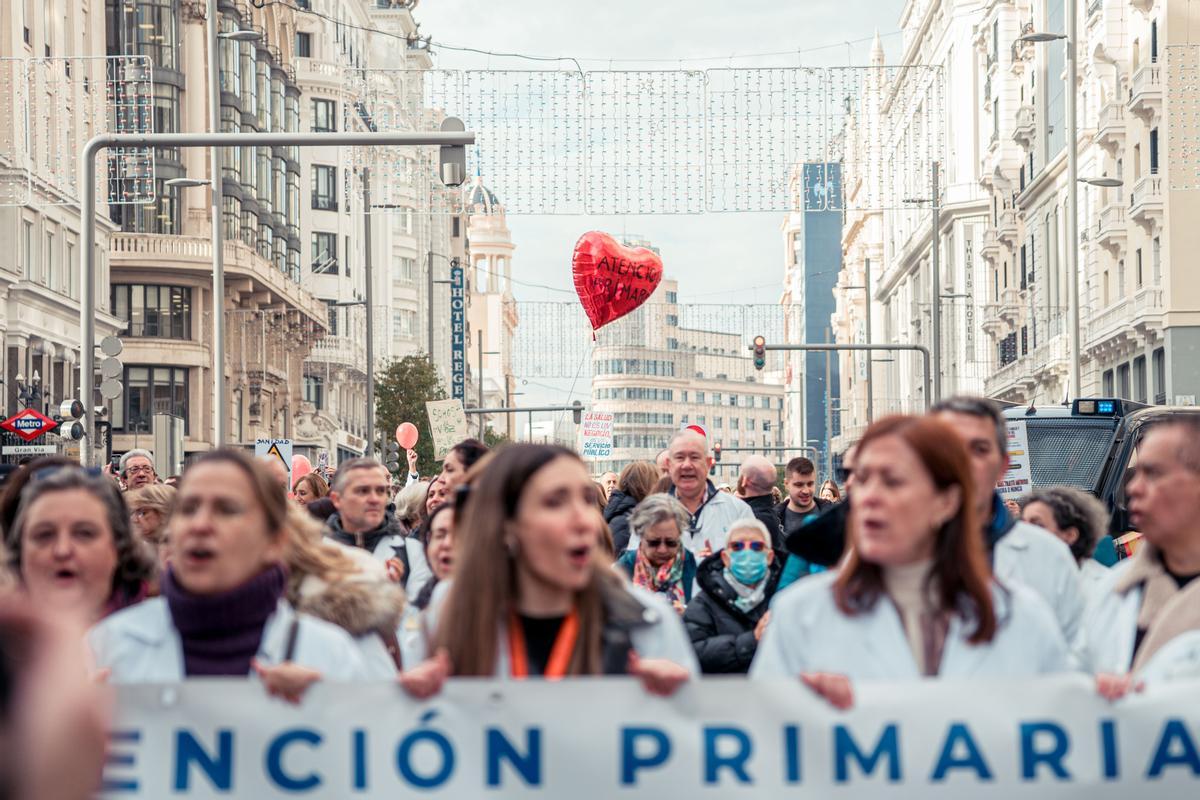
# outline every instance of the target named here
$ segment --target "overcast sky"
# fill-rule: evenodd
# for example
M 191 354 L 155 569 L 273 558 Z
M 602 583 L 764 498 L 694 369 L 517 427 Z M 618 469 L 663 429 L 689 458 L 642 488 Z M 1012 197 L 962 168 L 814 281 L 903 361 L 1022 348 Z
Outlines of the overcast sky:
M 580 58 L 584 70 L 615 69 L 678 69 L 704 69 L 726 67 L 835 66 L 866 64 L 872 35 L 879 29 L 889 64 L 899 59 L 900 37 L 896 31 L 902 0 L 741 0 L 723 3 L 676 0 L 608 0 L 596 3 L 555 0 L 423 0 L 414 13 L 424 35 L 432 35 L 435 41 L 493 51 Z M 783 245 L 779 228 L 783 215 L 775 212 L 611 217 L 510 215 L 508 220 L 517 249 L 513 263 L 513 279 L 571 289 L 570 258 L 576 238 L 585 230 L 637 233 L 661 248 L 666 273 L 679 280 L 680 300 L 701 302 L 772 303 L 778 300 L 782 281 Z M 557 65 L 440 49 L 435 56 L 437 67 L 449 69 L 548 69 Z M 571 295 L 516 285 L 517 300 L 570 299 Z M 736 56 L 783 51 L 789 55 L 749 58 Z M 538 401 L 564 401 L 566 394 L 539 396 Z M 670 59 L 636 63 L 627 59 Z

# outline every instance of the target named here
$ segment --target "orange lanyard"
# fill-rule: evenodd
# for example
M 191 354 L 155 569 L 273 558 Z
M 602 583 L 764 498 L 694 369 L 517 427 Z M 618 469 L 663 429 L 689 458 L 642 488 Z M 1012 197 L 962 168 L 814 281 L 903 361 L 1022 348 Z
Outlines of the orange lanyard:
M 543 676 L 549 680 L 558 680 L 565 676 L 575 647 L 579 629 L 579 619 L 576 610 L 572 609 L 561 625 L 552 648 Z M 528 655 L 522 625 L 517 613 L 513 613 L 509 618 L 508 632 L 511 674 L 513 678 L 523 679 L 529 676 Z

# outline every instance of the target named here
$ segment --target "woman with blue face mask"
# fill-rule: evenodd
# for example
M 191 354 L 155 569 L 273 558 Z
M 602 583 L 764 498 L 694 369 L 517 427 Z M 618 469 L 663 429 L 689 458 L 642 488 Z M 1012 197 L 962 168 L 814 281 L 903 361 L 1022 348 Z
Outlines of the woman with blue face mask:
M 700 591 L 691 600 L 684 615 L 684 621 L 704 673 L 747 673 L 769 616 L 769 605 L 779 583 L 783 558 L 776 558 L 770 546 L 770 536 L 766 527 L 757 518 L 738 520 L 730 527 L 725 548 L 704 560 L 698 568 L 697 583 Z

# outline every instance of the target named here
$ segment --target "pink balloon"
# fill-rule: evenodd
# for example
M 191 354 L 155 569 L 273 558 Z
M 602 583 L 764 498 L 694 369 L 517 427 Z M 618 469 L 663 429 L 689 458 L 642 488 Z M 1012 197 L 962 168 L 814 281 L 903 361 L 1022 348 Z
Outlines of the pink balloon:
M 404 422 L 399 425 L 395 432 L 395 438 L 398 444 L 406 450 L 411 450 L 416 444 L 419 438 L 419 433 L 416 427 L 412 423 Z
M 300 478 L 313 471 L 310 460 L 306 456 L 297 454 L 292 457 L 292 479 L 293 483 Z

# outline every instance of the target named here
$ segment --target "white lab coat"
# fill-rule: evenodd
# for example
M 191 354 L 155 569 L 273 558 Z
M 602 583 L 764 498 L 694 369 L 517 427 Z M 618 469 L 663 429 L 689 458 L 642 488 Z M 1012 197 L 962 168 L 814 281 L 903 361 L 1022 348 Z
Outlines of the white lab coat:
M 1080 565 L 1080 588 L 1084 606 L 1084 613 L 1086 619 L 1086 611 L 1093 598 L 1100 590 L 1110 572 L 1110 568 L 1092 558 L 1086 558 Z
M 665 659 L 685 668 L 692 676 L 700 676 L 700 670 L 694 649 L 680 617 L 663 597 L 628 584 L 625 588 L 644 606 L 643 619 L 649 624 L 632 629 L 630 637 L 633 649 L 642 659 Z M 499 628 L 495 677 L 508 679 L 510 674 L 509 649 L 506 626 L 502 624 Z M 436 627 L 440 610 L 449 591 L 448 582 L 441 582 L 438 586 L 425 613 L 425 621 L 431 636 Z
M 116 684 L 177 682 L 186 679 L 181 638 L 173 623 L 166 599 L 158 597 L 127 608 L 105 619 L 90 631 L 87 638 L 97 669 L 111 669 L 110 682 Z M 324 680 L 340 682 L 360 681 L 371 677 L 360 648 L 346 631 L 334 625 L 301 613 L 292 662 L 320 672 Z M 277 609 L 267 620 L 257 655 L 258 660 L 267 664 L 277 664 L 283 660 L 292 621 L 298 616 L 286 601 L 280 600 Z
M 1172 680 L 1200 678 L 1200 630 L 1193 630 L 1174 637 L 1152 656 L 1139 673 L 1139 677 L 1148 684 Z
M 1134 562 L 1126 560 L 1107 570 L 1092 592 L 1085 617 L 1081 639 L 1081 650 L 1085 667 L 1093 673 L 1125 674 L 1129 672 L 1133 663 L 1139 615 L 1143 596 L 1143 585 L 1135 585 L 1122 595 L 1113 589 Z M 1174 637 L 1151 656 L 1137 675 L 1148 682 L 1187 677 L 1200 677 L 1200 630 L 1191 630 Z
M 1042 528 L 1018 521 L 1010 531 L 995 546 L 993 565 L 995 576 L 1006 587 L 1020 582 L 1042 597 L 1053 613 L 1067 642 L 1074 645 L 1080 632 L 1084 607 L 1078 565 L 1068 546 L 1057 537 Z
M 795 677 L 804 672 L 828 672 L 846 675 L 852 680 L 913 680 L 922 678 L 895 605 L 883 596 L 871 610 L 850 617 L 837 608 L 832 590 L 838 573 L 828 572 L 805 577 L 774 597 L 771 616 L 750 669 L 750 677 Z M 966 641 L 974 627 L 953 616 L 946 638 L 938 677 L 1021 677 L 1072 670 L 1068 647 L 1050 610 L 1036 594 L 1019 584 L 1003 588 L 993 583 L 993 594 L 999 625 L 991 642 L 973 646 Z
M 717 491 L 699 511 L 695 529 L 683 531 L 684 544 L 696 558 L 698 564 L 701 559 L 700 554 L 707 545 L 713 553 L 724 548 L 728 535 L 728 531 L 733 522 L 742 519 L 754 519 L 754 513 L 750 506 L 744 501 L 730 493 Z M 639 537 L 631 535 L 629 549 L 636 549 L 640 541 Z
M 423 545 L 416 537 L 394 534 L 381 539 L 371 554 L 378 561 L 385 562 L 394 557 L 397 548 L 404 547 L 408 561 L 408 573 L 405 577 L 405 593 L 410 603 L 416 599 L 425 585 L 432 577 L 432 571 L 426 559 Z

